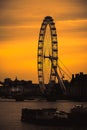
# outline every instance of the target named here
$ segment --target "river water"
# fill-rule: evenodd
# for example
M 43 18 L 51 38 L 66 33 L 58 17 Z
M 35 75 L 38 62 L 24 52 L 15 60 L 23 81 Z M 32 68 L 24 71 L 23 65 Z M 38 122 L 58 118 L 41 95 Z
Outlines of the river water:
M 6 100 L 0 100 L 0 130 L 87 130 L 87 127 L 74 127 L 76 126 L 70 127 L 71 126 L 67 127 L 61 126 L 62 127 L 56 126 L 48 126 L 32 125 L 27 123 L 21 122 L 21 109 L 24 108 L 58 108 L 59 110 L 63 110 L 67 112 L 69 112 L 70 108 L 72 108 L 74 105 L 79 104 L 84 104 L 82 105 L 87 106 L 87 102 L 79 102 L 81 103 L 77 102 L 65 101 L 61 100 L 63 101 L 51 102 L 42 101 L 34 100 L 30 101 L 18 102 L 13 101 L 9 100 L 10 101 Z

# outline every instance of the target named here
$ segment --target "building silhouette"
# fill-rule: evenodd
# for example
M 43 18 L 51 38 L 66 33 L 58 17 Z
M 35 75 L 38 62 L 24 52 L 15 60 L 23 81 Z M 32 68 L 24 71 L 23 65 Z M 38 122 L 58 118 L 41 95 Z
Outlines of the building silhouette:
M 83 72 L 78 73 L 80 74 L 76 74 L 74 75 L 73 73 L 72 78 L 70 83 L 70 87 L 68 89 L 68 96 L 74 99 L 85 100 L 87 100 L 87 74 L 83 74 Z
M 78 73 L 80 74 L 72 74 L 72 78 L 70 82 L 68 80 L 64 80 L 64 82 L 66 89 L 66 96 L 63 95 L 61 88 L 59 83 L 54 85 L 54 86 L 50 88 L 49 84 L 48 86 L 47 84 L 46 87 L 45 93 L 43 96 L 40 90 L 39 84 L 33 84 L 31 80 L 27 81 L 23 80 L 18 80 L 16 76 L 15 80 L 12 80 L 9 78 L 4 79 L 4 82 L 0 82 L 0 96 L 2 97 L 9 98 L 13 98 L 17 99 L 15 98 L 27 99 L 31 99 L 39 97 L 41 98 L 42 97 L 46 98 L 47 97 L 51 97 L 53 96 L 57 98 L 58 99 L 63 99 L 80 100 L 86 100 L 87 102 L 87 74 L 85 74 L 82 72 Z

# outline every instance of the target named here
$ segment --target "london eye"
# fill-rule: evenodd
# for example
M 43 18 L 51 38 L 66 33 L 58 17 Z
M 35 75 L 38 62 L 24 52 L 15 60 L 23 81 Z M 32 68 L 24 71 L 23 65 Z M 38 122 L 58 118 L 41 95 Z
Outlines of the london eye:
M 46 16 L 43 21 L 41 25 L 39 36 L 38 45 L 38 53 L 37 55 L 38 59 L 37 57 L 38 71 L 38 76 L 39 84 L 41 88 L 44 88 L 44 84 L 55 83 L 56 81 L 56 74 L 54 68 L 57 69 L 58 59 L 58 48 L 57 35 L 54 21 L 52 17 L 48 16 Z M 46 33 L 48 26 L 50 30 L 50 38 L 51 40 L 50 45 L 46 42 L 45 44 L 46 34 Z M 46 62 L 44 61 L 48 60 L 50 62 L 50 66 L 49 64 L 48 67 L 47 71 L 45 71 Z M 47 72 L 49 69 L 49 77 L 46 77 Z M 48 79 L 48 82 L 45 82 L 46 79 Z

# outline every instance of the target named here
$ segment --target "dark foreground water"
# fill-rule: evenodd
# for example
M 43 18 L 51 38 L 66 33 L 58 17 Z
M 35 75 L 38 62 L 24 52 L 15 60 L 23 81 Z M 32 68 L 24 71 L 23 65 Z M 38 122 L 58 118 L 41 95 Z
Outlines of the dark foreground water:
M 73 126 L 73 127 L 68 126 L 70 127 L 66 127 L 60 126 L 62 127 L 55 126 L 51 127 L 53 126 L 45 126 L 33 125 L 22 122 L 21 121 L 21 109 L 26 107 L 29 108 L 58 108 L 60 110 L 65 110 L 67 112 L 74 106 L 72 105 L 79 104 L 84 104 L 82 105 L 87 106 L 87 102 L 82 103 L 66 101 L 48 102 L 44 101 L 34 101 L 36 100 L 30 101 L 21 102 L 9 101 L 4 101 L 0 100 L 0 130 L 87 130 L 87 127 L 77 127 Z

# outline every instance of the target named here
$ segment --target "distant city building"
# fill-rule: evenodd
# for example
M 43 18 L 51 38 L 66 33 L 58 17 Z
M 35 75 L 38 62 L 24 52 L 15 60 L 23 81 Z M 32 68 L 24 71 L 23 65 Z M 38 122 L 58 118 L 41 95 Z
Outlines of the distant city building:
M 68 95 L 73 98 L 86 99 L 87 99 L 87 74 L 83 74 L 83 72 L 80 72 L 80 74 L 76 74 L 74 75 L 73 73 L 72 78 L 72 79 L 70 83 L 69 91 Z
M 4 79 L 4 82 L 0 82 L 0 96 L 10 97 L 15 98 L 18 96 L 22 96 L 24 98 L 28 98 L 43 96 L 40 89 L 39 84 L 33 84 L 31 80 L 27 81 L 23 80 L 18 80 L 17 77 L 13 81 L 9 78 Z M 72 74 L 72 78 L 70 82 L 67 80 L 65 80 L 63 81 L 65 85 L 66 89 L 66 98 L 69 99 L 73 99 L 77 100 L 78 99 L 83 100 L 87 100 L 87 74 L 85 74 L 82 72 L 78 73 L 80 74 Z M 52 87 L 51 87 L 48 85 L 46 85 L 46 89 L 44 94 L 44 98 L 46 96 L 54 96 L 58 98 L 64 99 L 62 91 L 59 83 L 57 84 L 56 84 Z

